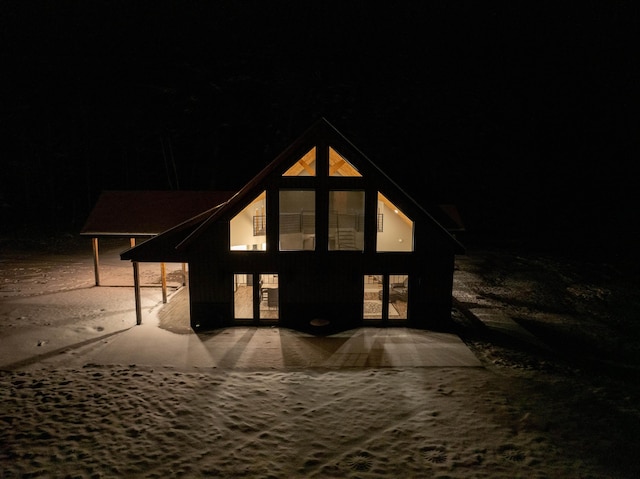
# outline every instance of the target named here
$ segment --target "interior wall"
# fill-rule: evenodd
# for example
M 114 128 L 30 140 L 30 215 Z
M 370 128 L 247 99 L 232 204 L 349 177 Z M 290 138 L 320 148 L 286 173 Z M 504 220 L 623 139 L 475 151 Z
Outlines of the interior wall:
M 413 228 L 397 215 L 388 209 L 384 211 L 383 224 L 383 231 L 377 233 L 377 251 L 412 251 L 413 247 Z
M 253 236 L 253 215 L 265 214 L 265 200 L 260 200 L 250 204 L 231 220 L 230 225 L 230 244 L 232 249 L 262 249 L 262 245 L 266 242 L 266 235 Z

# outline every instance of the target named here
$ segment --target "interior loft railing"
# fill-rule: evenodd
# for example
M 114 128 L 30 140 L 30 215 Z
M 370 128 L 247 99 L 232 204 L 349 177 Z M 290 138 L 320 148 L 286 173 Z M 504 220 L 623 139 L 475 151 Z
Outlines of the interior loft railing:
M 280 213 L 280 223 L 279 228 L 281 234 L 302 233 L 307 234 L 311 234 L 315 233 L 315 212 L 303 212 L 299 213 Z
M 315 233 L 315 212 L 302 212 L 301 215 L 301 227 L 302 233 L 307 234 L 311 234 Z
M 312 234 L 315 232 L 315 212 L 303 212 L 299 213 L 281 213 L 279 229 L 281 234 L 299 233 Z M 341 229 L 349 228 L 359 232 L 363 231 L 364 227 L 364 215 L 360 214 L 342 214 L 332 213 L 329 217 L 329 228 L 338 228 L 338 223 Z M 253 216 L 253 236 L 260 236 L 266 234 L 266 215 Z M 383 225 L 384 215 L 378 212 L 377 217 L 377 232 L 383 232 Z
M 361 233 L 364 229 L 364 215 L 362 214 L 342 213 L 330 212 L 329 219 L 329 228 L 332 229 L 340 228 L 341 229 L 347 229 L 349 228 Z
M 266 235 L 266 215 L 258 215 L 253 217 L 253 236 L 261 236 Z

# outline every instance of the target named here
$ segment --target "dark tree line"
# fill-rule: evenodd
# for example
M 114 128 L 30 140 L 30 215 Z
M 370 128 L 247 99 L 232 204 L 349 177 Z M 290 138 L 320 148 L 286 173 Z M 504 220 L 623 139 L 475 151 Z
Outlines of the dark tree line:
M 558 3 L 551 9 L 538 3 L 406 2 L 377 6 L 365 1 L 308 3 L 288 2 L 3 2 L 1 20 L 4 74 L 0 112 L 2 173 L 0 183 L 3 230 L 22 224 L 44 224 L 59 230 L 78 230 L 102 189 L 237 189 L 321 115 L 331 122 L 421 202 L 457 203 L 472 228 L 523 230 L 580 228 L 594 218 L 618 228 L 629 210 L 611 206 L 631 203 L 633 190 L 625 167 L 638 156 L 637 115 L 637 8 L 633 2 L 586 2 L 579 8 Z

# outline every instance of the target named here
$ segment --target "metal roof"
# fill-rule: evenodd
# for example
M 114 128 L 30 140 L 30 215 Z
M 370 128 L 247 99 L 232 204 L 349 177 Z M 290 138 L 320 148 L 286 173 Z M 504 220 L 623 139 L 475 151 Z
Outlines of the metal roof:
M 124 236 L 128 237 L 143 236 L 154 236 L 172 228 L 181 223 L 223 203 L 233 196 L 236 192 L 226 191 L 163 191 L 104 191 L 101 195 L 86 221 L 80 233 L 86 236 Z

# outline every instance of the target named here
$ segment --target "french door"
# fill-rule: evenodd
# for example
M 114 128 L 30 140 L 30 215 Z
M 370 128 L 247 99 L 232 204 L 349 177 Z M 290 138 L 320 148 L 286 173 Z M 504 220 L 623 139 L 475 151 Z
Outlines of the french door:
M 245 321 L 250 320 L 257 323 L 262 322 L 271 322 L 279 320 L 279 296 L 278 275 L 274 273 L 235 273 L 233 280 L 233 302 L 234 320 L 241 321 Z
M 398 274 L 383 274 L 379 275 L 364 275 L 363 302 L 363 319 L 366 321 L 392 323 L 395 321 L 404 321 L 407 319 L 408 301 L 408 275 Z

